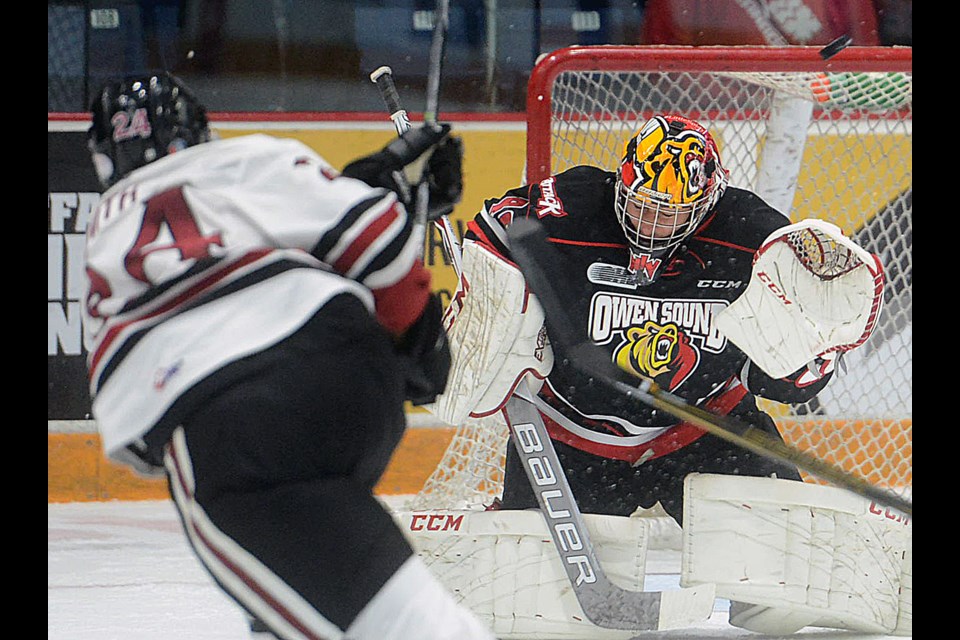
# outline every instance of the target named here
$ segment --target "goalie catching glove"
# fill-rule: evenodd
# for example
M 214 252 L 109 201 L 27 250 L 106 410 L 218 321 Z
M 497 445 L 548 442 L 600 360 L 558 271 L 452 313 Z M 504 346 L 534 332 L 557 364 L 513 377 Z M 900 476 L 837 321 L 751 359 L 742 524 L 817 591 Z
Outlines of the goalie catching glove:
M 875 329 L 883 299 L 884 275 L 880 259 L 846 237 L 838 227 L 822 220 L 809 219 L 779 229 L 767 238 L 755 254 L 750 281 L 745 292 L 716 317 L 716 327 L 766 373 L 774 378 L 781 378 L 802 369 L 817 358 L 833 360 L 833 355 L 848 351 L 864 343 Z
M 342 171 L 343 175 L 361 180 L 372 186 L 384 188 L 396 192 L 409 212 L 416 209 L 417 190 L 404 175 L 403 170 L 410 165 L 418 165 L 426 153 L 431 154 L 422 162 L 423 172 L 419 179 L 428 184 L 429 200 L 427 218 L 432 221 L 450 213 L 462 197 L 462 143 L 460 139 L 450 135 L 451 125 L 427 123 L 419 127 L 409 129 L 378 152 L 358 159 L 348 164 Z

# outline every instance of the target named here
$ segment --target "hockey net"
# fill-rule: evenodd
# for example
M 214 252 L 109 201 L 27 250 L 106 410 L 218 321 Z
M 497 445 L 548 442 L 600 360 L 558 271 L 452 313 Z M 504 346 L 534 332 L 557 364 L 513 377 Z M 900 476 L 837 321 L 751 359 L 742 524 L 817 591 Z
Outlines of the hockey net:
M 845 355 L 846 373 L 841 369 L 822 394 L 809 403 L 789 405 L 760 401 L 776 421 L 786 441 L 904 496 L 912 491 L 912 49 L 895 47 L 850 47 L 826 62 L 814 47 L 567 47 L 542 58 L 532 72 L 528 93 L 527 182 L 533 182 L 581 163 L 616 169 L 624 143 L 647 118 L 658 113 L 678 113 L 703 122 L 714 133 L 733 185 L 752 189 L 795 221 L 814 216 L 834 223 L 859 244 L 882 258 L 887 280 L 884 306 L 877 328 L 866 344 Z M 409 505 L 412 509 L 483 509 L 500 493 L 508 430 L 500 415 L 459 424 L 439 465 Z

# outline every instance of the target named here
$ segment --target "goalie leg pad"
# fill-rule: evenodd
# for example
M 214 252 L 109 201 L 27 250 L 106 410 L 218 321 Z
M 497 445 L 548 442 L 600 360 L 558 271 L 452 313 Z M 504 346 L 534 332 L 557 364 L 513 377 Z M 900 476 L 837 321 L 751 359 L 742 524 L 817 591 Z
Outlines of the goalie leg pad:
M 441 583 L 493 630 L 500 640 L 536 639 L 541 640 L 625 640 L 637 636 L 635 631 L 604 628 L 593 625 L 584 613 L 571 586 L 543 517 L 538 510 L 506 511 L 406 511 L 394 515 L 418 553 Z M 643 591 L 647 545 L 647 526 L 643 518 L 584 514 L 584 520 L 599 560 L 612 583 L 622 588 Z
M 840 488 L 776 479 L 691 473 L 685 481 L 681 586 L 715 582 L 717 596 L 732 600 L 730 624 L 766 634 L 789 634 L 805 626 L 820 626 L 876 633 L 901 633 L 910 625 L 902 587 L 910 574 L 908 553 L 912 543 L 912 521 Z M 905 596 L 912 601 L 912 587 Z
M 901 576 L 900 601 L 897 625 L 892 634 L 898 636 L 912 636 L 912 544 L 905 550 L 903 570 Z

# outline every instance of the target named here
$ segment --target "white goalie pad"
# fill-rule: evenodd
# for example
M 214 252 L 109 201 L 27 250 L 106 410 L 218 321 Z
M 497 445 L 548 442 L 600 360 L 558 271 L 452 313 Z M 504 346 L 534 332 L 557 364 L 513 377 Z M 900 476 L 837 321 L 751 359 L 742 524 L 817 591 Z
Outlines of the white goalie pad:
M 843 234 L 839 227 L 821 220 L 809 219 L 779 229 L 766 239 L 755 255 L 750 281 L 745 292 L 715 318 L 716 328 L 743 351 L 765 372 L 773 378 L 780 378 L 794 372 L 824 353 L 851 350 L 866 341 L 876 325 L 883 299 L 884 274 L 879 258 L 863 249 Z
M 519 269 L 472 240 L 463 243 L 461 279 L 444 319 L 451 350 L 451 366 L 446 392 L 424 407 L 445 423 L 456 426 L 469 416 L 482 417 L 500 410 L 521 379 L 526 376 L 532 388 L 537 388 L 553 367 L 553 354 L 547 340 L 542 309 L 534 296 L 527 291 L 525 280 Z
M 503 640 L 595 640 L 625 640 L 636 636 L 636 631 L 603 628 L 593 625 L 580 607 L 541 513 L 536 510 L 510 511 L 408 511 L 395 514 L 396 519 L 418 553 L 441 583 L 465 606 L 471 610 Z M 638 591 L 643 589 L 647 548 L 647 523 L 641 518 L 584 514 L 583 518 L 598 557 L 611 582 L 622 588 Z
M 787 480 L 691 473 L 685 480 L 681 585 L 716 584 L 716 596 L 731 599 L 730 624 L 773 636 L 792 633 L 806 626 L 827 627 L 873 633 L 912 635 L 912 523 L 910 519 L 847 491 L 838 488 Z

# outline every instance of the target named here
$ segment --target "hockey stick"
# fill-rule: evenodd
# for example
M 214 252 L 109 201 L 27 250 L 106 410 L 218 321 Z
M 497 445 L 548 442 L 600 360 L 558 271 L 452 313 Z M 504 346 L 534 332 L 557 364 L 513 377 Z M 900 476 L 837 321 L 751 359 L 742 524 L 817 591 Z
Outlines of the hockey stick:
M 689 404 L 681 398 L 662 389 L 651 380 L 630 378 L 632 385 L 624 381 L 627 373 L 614 365 L 602 350 L 578 331 L 551 283 L 564 278 L 555 272 L 562 271 L 564 263 L 557 249 L 549 243 L 546 234 L 538 223 L 529 219 L 517 219 L 507 229 L 512 253 L 530 287 L 543 307 L 548 333 L 552 342 L 563 347 L 567 358 L 577 367 L 613 389 L 688 422 L 707 432 L 788 467 L 796 467 L 837 486 L 912 517 L 912 502 L 873 485 L 861 478 L 794 447 L 758 428 L 728 416 L 721 416 Z M 554 272 L 552 279 L 547 273 L 548 269 Z
M 429 58 L 426 103 L 424 114 L 424 122 L 437 123 L 439 106 L 440 81 L 448 20 L 448 0 L 438 0 Z M 402 135 L 411 125 L 407 112 L 403 107 L 394 80 L 392 70 L 389 66 L 381 66 L 370 74 L 371 81 L 375 83 L 379 90 L 398 135 Z M 440 216 L 434 223 L 440 231 L 445 253 L 452 264 L 458 277 L 461 271 L 460 248 L 456 234 L 447 216 Z M 426 231 L 429 190 L 425 180 L 421 180 L 418 186 L 417 209 L 415 213 L 415 225 Z
M 381 66 L 370 74 L 370 79 L 377 85 L 388 111 L 389 117 L 394 123 L 396 130 L 399 136 L 409 129 L 411 125 L 406 111 L 402 106 L 393 78 L 392 71 L 389 66 Z M 441 233 L 445 253 L 453 266 L 458 277 L 461 271 L 460 248 L 458 240 L 448 217 L 444 215 L 433 221 Z M 415 216 L 414 224 L 426 231 L 426 209 L 428 205 L 428 188 L 425 181 L 421 181 L 418 192 L 418 209 Z M 401 172 L 399 176 L 395 174 L 394 179 L 405 181 L 405 177 Z
M 610 582 L 598 561 L 590 537 L 538 411 L 529 399 L 522 398 L 515 393 L 508 402 L 504 411 L 518 451 L 524 461 L 530 483 L 539 500 L 541 509 L 571 585 L 585 615 L 597 626 L 630 630 L 656 630 L 689 626 L 708 618 L 713 608 L 716 589 L 711 585 L 660 592 L 627 591 Z M 438 110 L 439 84 L 447 17 L 447 0 L 438 0 L 435 28 L 431 46 L 425 121 L 436 122 Z M 398 134 L 402 134 L 412 126 L 398 94 L 390 67 L 382 66 L 370 74 L 370 79 L 377 85 Z M 459 278 L 461 274 L 461 254 L 459 242 L 447 215 L 433 221 L 440 230 L 447 255 Z M 416 222 L 426 227 L 426 211 L 419 207 Z M 424 191 L 418 194 L 418 206 L 426 200 Z
M 424 118 L 426 122 L 437 122 L 439 110 L 440 82 L 449 18 L 449 0 L 437 0 L 434 18 L 435 19 L 429 54 L 426 101 L 425 105 Z
M 538 410 L 531 400 L 526 384 L 522 382 L 508 401 L 504 409 L 514 442 L 552 538 L 576 597 L 585 615 L 598 627 L 638 631 L 661 630 L 691 626 L 708 619 L 714 607 L 715 587 L 712 583 L 666 591 L 634 591 L 621 588 L 611 582 L 600 565 L 580 511 Z

